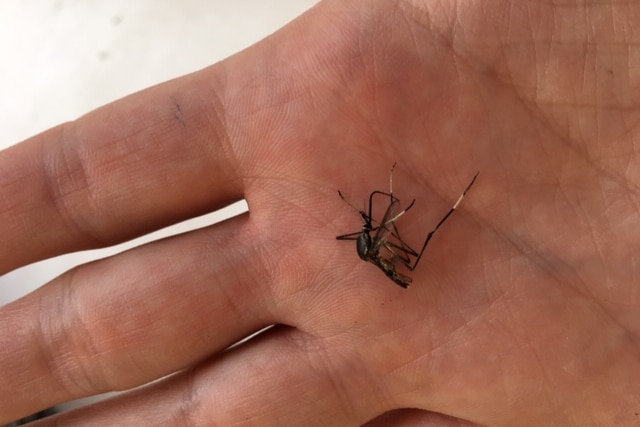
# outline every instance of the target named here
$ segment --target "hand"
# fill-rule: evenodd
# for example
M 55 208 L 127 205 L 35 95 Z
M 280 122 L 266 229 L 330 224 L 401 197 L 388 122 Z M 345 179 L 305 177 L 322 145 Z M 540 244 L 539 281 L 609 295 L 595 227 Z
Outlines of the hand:
M 640 421 L 639 299 L 640 203 L 636 100 L 638 96 L 636 3 L 557 5 L 541 2 L 348 2 L 326 1 L 271 37 L 220 64 L 116 102 L 0 153 L 1 268 L 3 273 L 38 260 L 73 251 L 110 245 L 245 198 L 251 213 L 211 227 L 153 243 L 74 269 L 24 298 L 0 308 L 0 423 L 57 403 L 112 390 L 124 390 L 173 375 L 102 403 L 41 421 L 38 425 L 403 426 L 453 426 L 634 425 Z M 416 205 L 396 222 L 408 244 L 419 247 L 427 233 L 448 210 L 477 170 L 481 172 L 472 190 L 431 241 L 407 291 L 399 288 L 372 264 L 360 261 L 353 242 L 336 241 L 334 236 L 359 230 L 361 219 L 337 195 L 338 188 L 357 207 L 375 190 L 387 191 L 389 166 L 395 161 L 394 193 L 405 203 L 416 197 Z M 270 324 L 278 325 L 252 340 L 226 351 L 229 345 Z

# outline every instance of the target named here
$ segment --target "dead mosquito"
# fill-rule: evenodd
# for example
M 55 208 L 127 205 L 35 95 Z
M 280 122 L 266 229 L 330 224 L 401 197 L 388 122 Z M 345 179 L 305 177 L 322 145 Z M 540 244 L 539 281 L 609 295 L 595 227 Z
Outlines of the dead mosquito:
M 401 209 L 400 200 L 393 195 L 392 181 L 395 162 L 390 171 L 389 185 L 390 189 L 388 193 L 376 190 L 370 194 L 368 212 L 356 208 L 338 191 L 339 196 L 353 209 L 359 213 L 363 221 L 363 225 L 360 231 L 337 236 L 336 240 L 356 240 L 357 253 L 362 260 L 372 263 L 382 270 L 390 279 L 403 288 L 407 288 L 412 282 L 411 278 L 398 272 L 395 267 L 400 263 L 412 272 L 417 266 L 428 244 L 435 233 L 455 210 L 476 180 L 478 172 L 474 177 L 453 206 L 432 230 L 428 233 L 420 252 L 416 251 L 403 241 L 396 226 L 396 220 L 406 213 L 415 203 L 414 198 L 405 209 Z M 373 210 L 373 198 L 377 195 L 388 198 L 388 205 L 382 220 L 374 227 Z M 387 253 L 380 253 L 383 248 Z

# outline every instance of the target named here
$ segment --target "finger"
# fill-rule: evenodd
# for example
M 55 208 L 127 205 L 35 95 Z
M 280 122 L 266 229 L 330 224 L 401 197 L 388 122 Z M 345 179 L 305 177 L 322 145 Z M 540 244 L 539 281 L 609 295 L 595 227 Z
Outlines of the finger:
M 268 276 L 261 263 L 246 247 L 235 244 L 236 239 L 247 239 L 254 233 L 246 215 L 206 229 L 152 243 L 110 258 L 79 267 L 22 299 L 0 309 L 0 355 L 0 423 L 58 403 L 107 391 L 128 389 L 184 368 L 273 322 L 276 315 L 265 282 Z M 247 256 L 254 259 L 247 264 Z
M 100 404 L 43 421 L 38 426 L 56 425 L 75 426 L 97 425 L 228 426 L 314 426 L 331 427 L 360 426 L 381 405 L 365 380 L 354 381 L 353 370 L 358 370 L 357 361 L 343 360 L 342 366 L 331 366 L 332 360 L 322 351 L 322 343 L 314 342 L 317 351 L 311 353 L 298 344 L 305 339 L 299 331 L 284 327 L 278 327 L 226 353 L 218 360 L 205 364 L 196 370 L 179 374 L 166 380 Z
M 207 71 L 158 86 L 99 109 L 77 121 L 57 127 L 0 153 L 0 222 L 3 228 L 3 244 L 0 248 L 0 271 L 7 271 L 23 264 L 64 252 L 109 245 L 182 219 L 216 209 L 242 197 L 242 189 L 228 145 L 224 119 L 215 111 L 217 93 L 207 80 L 219 72 L 219 66 Z

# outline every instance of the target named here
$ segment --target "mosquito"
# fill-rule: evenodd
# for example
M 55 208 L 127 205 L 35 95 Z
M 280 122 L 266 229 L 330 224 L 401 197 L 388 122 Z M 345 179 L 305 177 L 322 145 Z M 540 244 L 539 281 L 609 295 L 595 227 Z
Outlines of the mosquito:
M 362 260 L 372 263 L 380 269 L 395 283 L 406 289 L 412 282 L 411 278 L 398 272 L 396 268 L 398 264 L 404 265 L 409 271 L 413 271 L 417 266 L 428 244 L 435 233 L 451 215 L 455 210 L 474 183 L 479 173 L 476 173 L 471 181 L 450 210 L 446 214 L 428 234 L 420 251 L 416 251 L 403 241 L 396 226 L 396 221 L 414 205 L 415 199 L 405 208 L 401 210 L 400 201 L 393 193 L 393 171 L 395 167 L 395 162 L 390 170 L 390 189 L 388 193 L 376 190 L 370 193 L 368 211 L 359 210 L 346 200 L 339 190 L 338 195 L 353 209 L 359 213 L 363 221 L 363 225 L 360 231 L 337 236 L 336 240 L 356 240 L 357 253 Z M 388 206 L 378 226 L 374 226 L 373 211 L 373 197 L 379 195 L 389 197 Z M 380 253 L 383 247 L 389 254 Z

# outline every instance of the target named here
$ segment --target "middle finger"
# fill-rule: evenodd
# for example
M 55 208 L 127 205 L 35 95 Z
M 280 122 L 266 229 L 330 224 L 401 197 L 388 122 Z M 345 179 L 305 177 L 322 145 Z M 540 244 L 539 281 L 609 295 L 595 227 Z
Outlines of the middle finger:
M 0 345 L 10 357 L 0 358 L 0 377 L 8 379 L 0 390 L 0 413 L 15 418 L 33 410 L 76 398 L 108 391 L 127 389 L 181 369 L 275 321 L 273 301 L 260 283 L 264 281 L 267 273 L 260 262 L 254 262 L 259 250 L 254 246 L 230 244 L 237 241 L 257 243 L 249 216 L 245 215 L 211 227 L 156 242 L 71 270 L 32 294 L 0 309 L 0 330 L 10 330 L 14 333 L 0 335 Z M 29 402 L 30 407 L 21 407 L 19 402 Z M 24 372 L 24 376 L 16 376 L 15 372 Z

